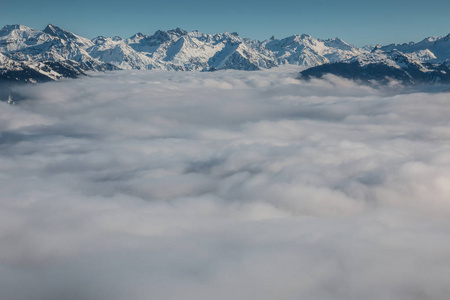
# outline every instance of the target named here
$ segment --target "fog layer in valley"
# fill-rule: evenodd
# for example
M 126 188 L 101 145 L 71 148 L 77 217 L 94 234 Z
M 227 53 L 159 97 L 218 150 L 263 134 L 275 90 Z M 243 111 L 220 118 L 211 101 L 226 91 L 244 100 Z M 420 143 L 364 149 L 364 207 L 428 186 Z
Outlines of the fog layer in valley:
M 204 299 L 317 300 L 340 299 L 448 299 L 450 292 L 450 93 L 412 92 L 395 83 L 382 87 L 370 87 L 334 77 L 306 82 L 297 80 L 298 69 L 290 67 L 258 72 L 222 71 L 213 73 L 148 71 L 95 74 L 89 77 L 17 88 L 14 92 L 21 100 L 16 105 L 0 104 L 0 299 L 19 300 L 32 299 L 43 300 Z

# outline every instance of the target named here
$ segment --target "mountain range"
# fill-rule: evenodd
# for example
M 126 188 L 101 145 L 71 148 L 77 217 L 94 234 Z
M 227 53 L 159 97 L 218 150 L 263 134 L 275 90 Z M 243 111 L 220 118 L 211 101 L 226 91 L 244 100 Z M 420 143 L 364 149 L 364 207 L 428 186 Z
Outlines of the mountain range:
M 102 71 L 132 69 L 157 69 L 183 71 L 212 71 L 224 69 L 233 69 L 250 71 L 270 68 L 285 64 L 290 64 L 308 67 L 300 76 L 304 78 L 320 77 L 328 73 L 359 80 L 383 80 L 391 78 L 410 83 L 425 82 L 450 82 L 450 34 L 444 37 L 431 37 L 417 43 L 366 46 L 359 48 L 351 45 L 338 38 L 324 40 L 314 38 L 306 34 L 295 35 L 281 39 L 272 38 L 262 41 L 241 37 L 236 33 L 205 34 L 198 31 L 188 32 L 179 28 L 166 31 L 157 30 L 152 36 L 138 33 L 128 38 L 99 36 L 91 40 L 80 36 L 51 24 L 43 30 L 37 30 L 21 25 L 6 25 L 0 31 L 0 81 L 25 82 L 42 82 L 64 78 L 74 78 L 92 71 Z

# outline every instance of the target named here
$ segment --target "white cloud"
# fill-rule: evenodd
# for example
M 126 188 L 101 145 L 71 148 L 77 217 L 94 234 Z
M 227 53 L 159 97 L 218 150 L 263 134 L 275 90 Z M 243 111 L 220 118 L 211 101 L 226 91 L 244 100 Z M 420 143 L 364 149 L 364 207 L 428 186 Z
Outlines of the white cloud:
M 381 88 L 364 86 L 332 76 L 308 82 L 295 80 L 297 69 L 290 67 L 258 72 L 221 71 L 212 73 L 140 72 L 113 72 L 80 79 L 23 87 L 15 91 L 25 99 L 14 107 L 0 102 L 0 290 L 4 299 L 383 299 L 446 299 L 449 293 L 450 263 L 450 201 L 450 142 L 448 93 L 415 93 L 397 84 Z

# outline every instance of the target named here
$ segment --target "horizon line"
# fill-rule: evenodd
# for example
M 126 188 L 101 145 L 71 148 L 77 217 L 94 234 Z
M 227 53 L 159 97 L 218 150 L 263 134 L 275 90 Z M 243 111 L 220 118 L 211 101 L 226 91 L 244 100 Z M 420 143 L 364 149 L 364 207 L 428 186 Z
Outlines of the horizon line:
M 280 40 L 294 36 L 301 36 L 305 35 L 313 38 L 317 40 L 325 41 L 330 40 L 337 39 L 341 40 L 350 45 L 354 46 L 354 44 L 348 42 L 337 36 L 333 38 L 325 38 L 315 37 L 309 34 L 304 32 L 299 34 L 292 34 L 282 38 L 276 38 L 274 34 L 270 37 L 265 39 L 258 39 L 250 37 L 242 37 L 239 33 L 235 31 L 231 32 L 227 30 L 223 32 L 210 33 L 206 33 L 196 29 L 188 31 L 180 27 L 165 30 L 161 29 L 157 29 L 153 34 L 146 34 L 139 31 L 126 38 L 122 36 L 116 35 L 112 36 L 98 35 L 92 38 L 89 38 L 49 22 L 44 29 L 38 29 L 31 27 L 27 25 L 17 23 L 15 24 L 5 24 L 0 30 L 2 30 L 6 27 L 11 26 L 23 26 L 35 30 L 43 32 L 48 26 L 52 26 L 69 32 L 84 38 L 91 40 L 91 41 L 96 38 L 101 37 L 111 38 L 118 37 L 125 40 L 139 34 L 150 36 L 154 35 L 160 31 L 165 32 L 181 30 L 187 33 L 197 32 L 208 35 L 225 34 L 227 33 L 232 35 L 236 35 L 244 39 L 250 39 L 250 40 L 263 42 L 272 39 Z M 385 44 L 385 46 L 394 44 L 399 45 L 414 43 L 418 43 L 427 39 L 432 38 L 444 38 L 450 36 L 450 32 L 446 35 L 433 35 L 425 37 L 418 41 L 412 41 L 400 43 L 395 43 Z M 363 48 L 369 46 L 373 46 L 384 45 L 377 43 L 372 43 L 361 46 L 355 46 L 358 48 Z

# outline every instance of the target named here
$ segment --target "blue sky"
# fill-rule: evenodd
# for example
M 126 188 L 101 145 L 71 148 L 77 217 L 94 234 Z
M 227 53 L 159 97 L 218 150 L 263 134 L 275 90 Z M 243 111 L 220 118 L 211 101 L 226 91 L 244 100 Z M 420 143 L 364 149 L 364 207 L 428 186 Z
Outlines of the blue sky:
M 138 0 L 122 1 L 115 0 L 103 1 L 90 1 L 86 0 L 68 1 L 2 0 L 0 15 L 0 26 L 8 24 L 21 24 L 42 30 L 49 22 L 86 37 L 92 38 L 99 35 L 109 36 L 116 35 L 127 37 L 137 32 L 152 34 L 158 29 L 166 30 L 180 27 L 188 31 L 196 29 L 205 33 L 230 32 L 236 31 L 242 36 L 264 40 L 273 35 L 279 38 L 298 33 L 306 33 L 318 38 L 326 38 L 339 37 L 350 43 L 360 46 L 368 44 L 417 41 L 431 35 L 446 35 L 450 33 L 450 1 L 446 0 L 413 1 L 399 0 L 360 1 L 352 0 L 269 1 L 265 0 L 258 1 L 232 0 L 216 2 L 201 0 L 188 1 L 176 0 L 162 2 Z

